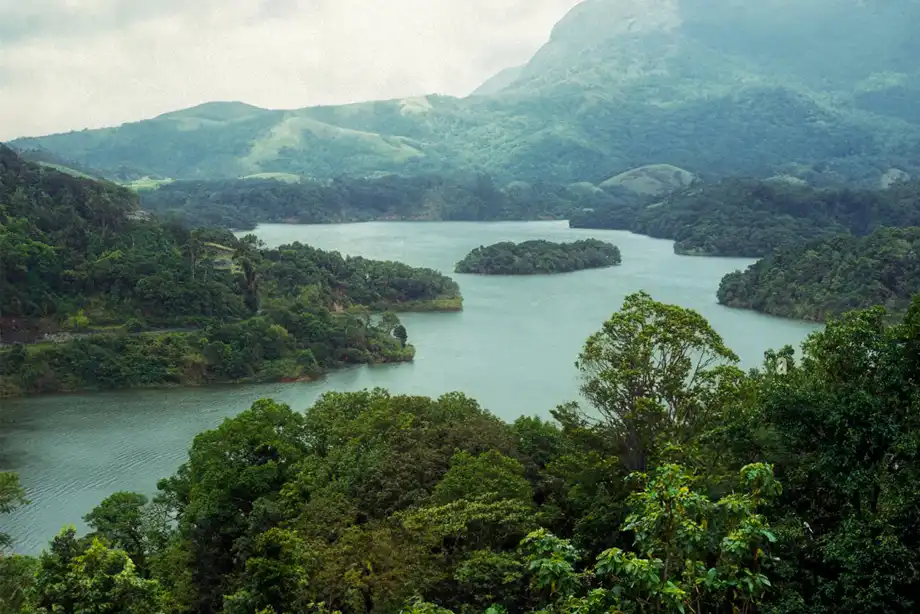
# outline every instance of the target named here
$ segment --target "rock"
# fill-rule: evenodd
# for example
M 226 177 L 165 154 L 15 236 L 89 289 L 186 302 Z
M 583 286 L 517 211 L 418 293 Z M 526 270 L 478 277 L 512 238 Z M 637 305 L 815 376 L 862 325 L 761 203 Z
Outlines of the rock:
M 798 177 L 786 174 L 781 174 L 770 177 L 764 180 L 767 183 L 781 183 L 796 186 L 800 186 L 804 187 L 809 185 L 807 181 Z
M 566 187 L 572 194 L 587 195 L 591 195 L 604 191 L 590 182 L 579 182 L 577 183 L 570 184 Z
M 897 183 L 905 182 L 911 180 L 911 175 L 901 169 L 891 168 L 880 177 L 880 185 L 881 189 L 887 189 Z
M 600 187 L 604 189 L 612 189 L 621 188 L 642 196 L 662 196 L 687 187 L 696 180 L 696 176 L 687 170 L 674 166 L 665 164 L 641 166 L 640 167 L 617 175 L 601 183 Z

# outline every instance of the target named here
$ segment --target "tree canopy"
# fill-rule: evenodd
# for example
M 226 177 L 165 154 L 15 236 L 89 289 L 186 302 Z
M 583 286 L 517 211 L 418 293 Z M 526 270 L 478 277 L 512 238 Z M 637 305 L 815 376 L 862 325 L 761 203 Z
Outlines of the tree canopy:
M 457 614 L 516 612 L 749 612 L 913 612 L 916 608 L 920 544 L 916 522 L 917 442 L 920 435 L 920 295 L 896 324 L 881 307 L 850 313 L 810 336 L 797 359 L 792 347 L 766 353 L 762 367 L 746 373 L 734 367 L 735 357 L 698 313 L 634 294 L 585 345 L 578 359 L 589 409 L 567 404 L 554 410 L 555 421 L 524 417 L 506 424 L 459 392 L 433 398 L 394 395 L 382 390 L 326 394 L 303 414 L 268 399 L 194 439 L 187 460 L 172 477 L 160 481 L 156 497 L 116 492 L 85 517 L 93 532 L 83 538 L 66 528 L 40 557 L 0 557 L 0 603 L 14 614 L 81 612 L 292 614 L 303 612 Z
M 456 273 L 491 275 L 525 275 L 563 273 L 587 269 L 611 267 L 621 264 L 620 250 L 615 245 L 594 239 L 587 239 L 568 243 L 556 243 L 544 240 L 533 240 L 520 243 L 502 242 L 474 249 L 462 260 L 456 264 Z
M 575 212 L 570 220 L 571 227 L 621 229 L 675 241 L 675 251 L 680 254 L 706 256 L 763 257 L 778 247 L 788 247 L 808 239 L 846 233 L 863 236 L 882 226 L 905 227 L 920 225 L 920 182 L 901 182 L 883 190 L 827 188 L 819 189 L 778 180 L 766 181 L 727 179 L 720 182 L 696 185 L 662 199 L 619 200 L 613 205 Z
M 748 308 L 775 315 L 823 322 L 829 316 L 838 316 L 855 309 L 864 309 L 877 305 L 884 306 L 894 318 L 905 313 L 913 295 L 920 291 L 920 227 L 902 229 L 882 228 L 864 237 L 845 235 L 824 239 L 818 239 L 775 251 L 746 270 L 729 274 L 723 278 L 718 291 L 719 302 L 728 306 Z
M 267 250 L 253 235 L 239 239 L 226 230 L 191 229 L 139 214 L 135 195 L 111 184 L 74 177 L 24 161 L 4 147 L 0 151 L 0 330 L 7 345 L 0 348 L 0 396 L 34 393 L 223 381 L 297 379 L 342 365 L 410 360 L 414 352 L 404 327 L 397 321 L 381 328 L 370 315 L 371 311 L 460 310 L 463 302 L 456 282 L 436 271 L 327 252 L 297 243 Z M 33 343 L 51 334 L 49 343 Z

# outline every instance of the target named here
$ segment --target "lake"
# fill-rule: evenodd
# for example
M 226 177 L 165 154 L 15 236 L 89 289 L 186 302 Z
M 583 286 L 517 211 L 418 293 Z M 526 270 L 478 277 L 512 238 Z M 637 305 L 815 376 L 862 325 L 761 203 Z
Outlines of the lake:
M 745 259 L 676 257 L 671 242 L 615 231 L 569 229 L 566 222 L 463 223 L 411 222 L 382 222 L 361 224 L 309 226 L 263 225 L 254 232 L 270 247 L 298 241 L 324 249 L 438 269 L 453 276 L 453 265 L 475 247 L 506 240 L 598 238 L 619 245 L 623 255 L 622 266 L 562 275 L 531 277 L 488 277 L 456 275 L 466 301 L 463 313 L 402 315 L 417 354 L 413 364 L 361 368 L 332 373 L 319 382 L 67 395 L 3 401 L 0 405 L 0 469 L 19 472 L 33 504 L 0 521 L 0 529 L 15 536 L 17 552 L 36 553 L 66 522 L 82 527 L 79 519 L 104 498 L 119 489 L 154 494 L 157 480 L 172 474 L 184 459 L 194 435 L 249 407 L 257 399 L 270 397 L 304 410 L 324 391 L 385 387 L 395 392 L 436 396 L 454 390 L 464 391 L 501 418 L 511 420 L 523 414 L 546 416 L 555 405 L 578 398 L 578 382 L 574 361 L 583 343 L 620 305 L 627 294 L 644 289 L 657 300 L 696 309 L 710 321 L 747 367 L 758 366 L 766 349 L 798 344 L 818 326 L 718 306 L 715 294 L 722 275 L 753 263 Z

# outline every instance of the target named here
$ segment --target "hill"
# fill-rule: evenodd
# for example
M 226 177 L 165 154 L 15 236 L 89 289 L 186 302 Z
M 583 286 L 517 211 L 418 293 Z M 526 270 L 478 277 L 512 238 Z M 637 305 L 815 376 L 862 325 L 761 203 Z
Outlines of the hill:
M 774 252 L 743 272 L 735 272 L 723 278 L 718 293 L 719 303 L 733 307 L 742 307 L 780 316 L 819 321 L 853 310 L 883 305 L 893 317 L 903 315 L 910 305 L 912 296 L 920 292 L 920 227 L 899 229 L 881 228 L 864 237 L 840 236 L 816 240 Z
M 882 226 L 905 227 L 920 225 L 920 182 L 900 182 L 887 189 L 819 189 L 789 181 L 733 179 L 714 183 L 694 185 L 663 198 L 621 198 L 612 205 L 604 204 L 592 209 L 575 212 L 569 221 L 572 227 L 621 229 L 675 241 L 675 252 L 687 255 L 743 257 L 763 257 L 778 247 L 788 246 L 809 238 L 847 233 L 863 236 Z
M 499 188 L 488 175 L 449 177 L 425 174 L 411 177 L 388 175 L 371 178 L 340 178 L 330 181 L 305 180 L 297 183 L 256 177 L 240 180 L 178 181 L 140 194 L 144 209 L 156 214 L 177 219 L 189 227 L 214 226 L 238 229 L 252 229 L 259 222 L 294 223 L 329 223 L 383 220 L 497 221 L 510 220 L 566 219 L 573 210 L 586 207 L 602 207 L 614 202 L 614 197 L 591 186 L 592 191 L 542 182 L 514 182 Z
M 893 166 L 914 174 L 919 169 L 911 153 L 920 143 L 920 120 L 911 101 L 920 90 L 920 69 L 909 59 L 920 55 L 914 31 L 920 20 L 920 2 L 896 0 L 882 4 L 848 0 L 771 0 L 755 4 L 721 0 L 585 0 L 557 25 L 546 45 L 524 66 L 505 72 L 468 99 L 434 96 L 285 111 L 260 109 L 239 103 L 214 103 L 114 128 L 17 140 L 19 147 L 41 147 L 125 181 L 142 177 L 183 179 L 232 178 L 270 172 L 322 177 L 346 174 L 445 172 L 461 169 L 488 170 L 504 181 L 515 179 L 597 183 L 625 170 L 651 164 L 670 164 L 709 178 L 730 175 L 818 174 L 826 183 L 852 182 L 876 185 L 880 176 Z
M 648 165 L 619 174 L 601 183 L 599 187 L 603 189 L 612 190 L 622 189 L 639 196 L 665 196 L 688 186 L 697 179 L 691 172 L 670 165 Z
M 369 313 L 390 310 L 460 310 L 462 302 L 456 282 L 432 270 L 412 268 L 399 263 L 350 258 L 296 244 L 266 250 L 252 237 L 239 240 L 226 230 L 187 230 L 177 224 L 163 223 L 139 210 L 137 194 L 113 184 L 78 178 L 23 160 L 11 150 L 0 145 L 0 332 L 6 344 L 0 351 L 0 396 L 34 393 L 241 380 L 272 380 L 313 376 L 325 369 L 351 364 L 412 360 L 413 348 L 405 344 L 406 331 L 392 314 L 376 320 Z M 29 346 L 8 344 L 17 339 Z

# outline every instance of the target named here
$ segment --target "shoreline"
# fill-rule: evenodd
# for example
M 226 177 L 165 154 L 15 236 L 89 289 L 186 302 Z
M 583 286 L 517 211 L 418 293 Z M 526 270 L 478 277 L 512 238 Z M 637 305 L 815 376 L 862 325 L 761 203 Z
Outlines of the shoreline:
M 226 387 L 277 383 L 284 384 L 307 383 L 315 382 L 332 373 L 358 367 L 392 364 L 408 364 L 414 362 L 415 354 L 415 348 L 410 344 L 405 347 L 411 349 L 411 354 L 400 358 L 389 359 L 378 357 L 368 363 L 342 363 L 317 372 L 305 374 L 294 377 L 263 377 L 255 376 L 233 380 L 217 380 L 197 382 L 176 382 L 114 388 L 106 388 L 90 387 L 31 393 L 24 393 L 20 390 L 13 392 L 3 386 L 3 379 L 0 375 L 0 400 L 15 399 L 25 399 L 61 395 L 84 394 L 94 394 L 110 392 L 122 392 L 148 390 L 198 389 L 221 386 Z

